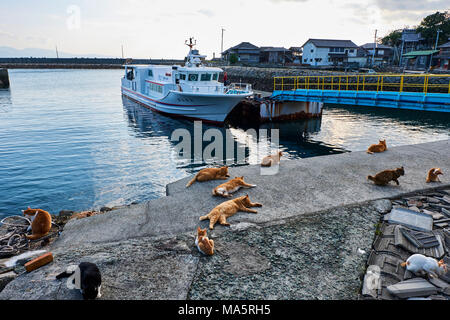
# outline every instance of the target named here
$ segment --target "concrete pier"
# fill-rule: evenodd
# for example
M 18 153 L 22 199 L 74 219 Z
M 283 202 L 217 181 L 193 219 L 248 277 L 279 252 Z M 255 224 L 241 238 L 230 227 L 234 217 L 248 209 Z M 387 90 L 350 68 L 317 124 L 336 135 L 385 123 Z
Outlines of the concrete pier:
M 9 80 L 8 70 L 6 69 L 0 68 L 0 88 L 9 88 L 10 85 Z
M 80 297 L 52 277 L 68 264 L 83 261 L 92 261 L 98 264 L 103 274 L 103 297 L 107 299 L 221 299 L 228 298 L 261 299 L 356 299 L 367 259 L 385 200 L 413 192 L 450 185 L 450 140 L 388 148 L 387 152 L 370 155 L 363 151 L 281 162 L 277 175 L 261 175 L 260 166 L 250 166 L 230 168 L 231 177 L 244 175 L 246 181 L 258 187 L 237 192 L 236 197 L 248 193 L 251 201 L 263 203 L 257 214 L 240 212 L 228 219 L 231 227 L 218 226 L 207 234 L 215 240 L 217 252 L 213 257 L 206 257 L 199 254 L 194 244 L 196 226 L 207 227 L 208 221 L 199 222 L 198 218 L 226 199 L 211 196 L 211 189 L 224 181 L 195 182 L 190 188 L 184 187 L 191 176 L 168 185 L 166 197 L 83 219 L 69 221 L 59 239 L 50 248 L 56 258 L 53 263 L 34 272 L 22 275 L 7 285 L 0 295 L 0 299 L 66 299 Z M 406 175 L 399 178 L 400 185 L 377 186 L 365 178 L 385 169 L 393 169 L 404 165 Z M 426 172 L 432 167 L 440 167 L 444 173 L 441 183 L 425 184 Z

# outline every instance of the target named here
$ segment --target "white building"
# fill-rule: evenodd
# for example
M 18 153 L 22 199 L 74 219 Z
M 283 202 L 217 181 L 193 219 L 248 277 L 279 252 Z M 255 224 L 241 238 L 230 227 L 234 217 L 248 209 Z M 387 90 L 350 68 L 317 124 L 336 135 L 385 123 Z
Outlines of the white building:
M 348 57 L 356 57 L 358 46 L 350 40 L 313 39 L 310 39 L 302 46 L 303 50 L 302 63 L 311 65 L 312 66 L 319 66 L 342 65 L 348 62 Z

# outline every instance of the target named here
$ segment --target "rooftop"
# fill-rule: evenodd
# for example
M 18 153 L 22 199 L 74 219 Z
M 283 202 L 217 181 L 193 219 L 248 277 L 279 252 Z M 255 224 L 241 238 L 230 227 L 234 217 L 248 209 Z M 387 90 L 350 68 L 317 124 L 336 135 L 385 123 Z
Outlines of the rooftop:
M 309 39 L 301 46 L 304 47 L 308 42 L 312 42 L 316 47 L 338 47 L 353 48 L 357 48 L 358 46 L 350 40 L 346 40 L 328 39 Z
M 374 45 L 374 43 L 367 43 L 360 46 L 364 48 L 365 49 L 373 49 Z M 392 47 L 387 45 L 379 44 L 378 43 L 376 47 L 379 49 L 392 49 Z

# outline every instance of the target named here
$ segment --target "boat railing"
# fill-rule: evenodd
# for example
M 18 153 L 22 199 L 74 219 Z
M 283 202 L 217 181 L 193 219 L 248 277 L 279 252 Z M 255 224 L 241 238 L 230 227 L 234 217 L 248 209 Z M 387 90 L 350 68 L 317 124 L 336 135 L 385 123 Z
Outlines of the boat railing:
M 226 87 L 225 87 L 222 85 L 203 85 L 201 86 L 191 86 L 192 90 L 192 92 L 197 93 L 225 93 Z
M 252 87 L 251 84 L 247 83 L 231 83 L 227 88 L 227 93 L 247 93 L 252 91 Z

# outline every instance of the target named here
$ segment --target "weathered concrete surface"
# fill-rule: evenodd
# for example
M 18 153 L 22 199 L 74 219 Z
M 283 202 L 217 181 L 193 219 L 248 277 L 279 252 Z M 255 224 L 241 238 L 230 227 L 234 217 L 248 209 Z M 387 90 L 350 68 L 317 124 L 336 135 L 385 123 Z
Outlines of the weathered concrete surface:
M 0 299 L 80 299 L 82 295 L 76 290 L 68 290 L 64 281 L 55 280 L 55 276 L 70 264 L 88 261 L 96 263 L 102 272 L 102 299 L 230 299 L 234 298 L 259 299 L 358 299 L 360 280 L 373 239 L 375 228 L 379 215 L 374 206 L 366 204 L 362 206 L 340 208 L 292 219 L 259 225 L 241 224 L 222 232 L 214 239 L 216 243 L 216 254 L 211 257 L 202 256 L 195 247 L 193 234 L 181 234 L 169 239 L 145 237 L 109 243 L 100 243 L 67 248 L 53 248 L 54 262 L 31 273 L 24 273 L 8 284 L 0 294 Z
M 257 184 L 256 188 L 238 191 L 237 196 L 247 193 L 253 201 L 262 203 L 264 207 L 258 208 L 258 214 L 239 213 L 228 220 L 232 225 L 239 222 L 260 223 L 277 220 L 341 206 L 384 198 L 390 198 L 414 191 L 435 187 L 438 185 L 425 183 L 426 174 L 429 168 L 439 166 L 446 173 L 450 173 L 450 140 L 390 148 L 386 152 L 370 155 L 364 152 L 356 152 L 281 162 L 279 174 L 268 176 L 261 175 L 259 165 L 230 168 L 231 177 L 244 175 L 246 182 Z M 74 220 L 65 225 L 65 231 L 55 245 L 65 247 L 89 243 L 124 240 L 132 237 L 155 236 L 163 234 L 173 235 L 194 230 L 198 224 L 198 217 L 207 213 L 225 199 L 211 196 L 211 190 L 223 181 L 212 181 L 201 183 L 194 183 L 190 188 L 185 188 L 186 182 L 193 177 L 187 177 L 167 186 L 168 196 L 130 207 L 91 217 L 87 220 Z M 405 166 L 405 176 L 399 177 L 400 185 L 391 184 L 384 187 L 375 185 L 366 179 L 369 174 L 374 174 L 385 169 L 393 169 L 401 165 Z M 444 175 L 441 179 L 444 185 L 450 183 L 448 176 Z M 204 221 L 199 225 L 206 226 L 209 221 Z
M 357 299 L 361 283 L 360 277 L 364 274 L 365 264 L 380 215 L 372 205 L 356 207 L 343 207 L 312 215 L 307 215 L 287 221 L 282 224 L 250 228 L 244 231 L 223 233 L 217 241 L 217 254 L 209 258 L 202 258 L 189 293 L 189 299 Z
M 141 239 L 131 239 L 124 241 L 91 245 L 83 245 L 66 250 L 61 248 L 52 250 L 55 258 L 54 262 L 31 273 L 23 273 L 14 281 L 10 282 L 0 294 L 0 299 L 81 299 L 82 297 L 78 290 L 69 290 L 66 286 L 66 279 L 56 281 L 55 276 L 64 270 L 68 265 L 86 261 L 96 263 L 101 271 L 102 275 L 102 298 L 107 299 L 185 299 L 198 263 L 198 254 L 193 254 L 185 241 L 174 238 L 169 241 L 159 240 L 151 238 L 143 238 Z
M 185 185 L 191 176 L 167 186 L 169 196 L 67 223 L 61 237 L 50 246 L 55 258 L 53 263 L 29 274 L 23 274 L 8 284 L 0 294 L 0 299 L 71 299 L 81 297 L 53 278 L 69 264 L 90 261 L 97 263 L 102 271 L 104 282 L 103 299 L 115 299 L 252 298 L 293 298 L 356 299 L 366 257 L 373 240 L 375 227 L 379 214 L 389 209 L 386 202 L 380 201 L 368 205 L 367 201 L 394 197 L 414 191 L 446 185 L 448 180 L 446 173 L 450 171 L 450 140 L 438 142 L 392 148 L 384 153 L 371 155 L 359 152 L 282 162 L 279 174 L 271 176 L 261 176 L 259 166 L 231 168 L 231 176 L 244 175 L 249 183 L 256 183 L 258 187 L 247 190 L 252 200 L 263 203 L 257 214 L 239 213 L 229 219 L 232 228 L 217 226 L 209 236 L 215 240 L 218 251 L 213 257 L 202 257 L 194 246 L 194 233 L 199 218 L 225 199 L 211 197 L 211 189 L 223 181 L 196 183 L 186 190 Z M 394 168 L 401 165 L 405 167 L 406 175 L 400 178 L 400 186 L 392 185 L 385 187 L 376 186 L 366 180 L 366 176 L 388 168 Z M 425 184 L 426 170 L 437 165 L 444 171 L 443 184 Z M 199 225 L 206 226 L 208 222 L 204 221 Z M 246 194 L 241 190 L 237 195 Z

